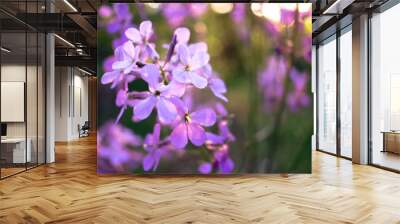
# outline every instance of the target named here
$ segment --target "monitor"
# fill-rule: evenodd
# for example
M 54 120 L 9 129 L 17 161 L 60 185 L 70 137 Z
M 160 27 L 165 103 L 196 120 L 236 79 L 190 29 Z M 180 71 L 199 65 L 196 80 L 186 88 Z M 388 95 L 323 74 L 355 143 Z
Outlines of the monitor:
M 1 123 L 1 136 L 7 136 L 7 124 L 3 123 Z

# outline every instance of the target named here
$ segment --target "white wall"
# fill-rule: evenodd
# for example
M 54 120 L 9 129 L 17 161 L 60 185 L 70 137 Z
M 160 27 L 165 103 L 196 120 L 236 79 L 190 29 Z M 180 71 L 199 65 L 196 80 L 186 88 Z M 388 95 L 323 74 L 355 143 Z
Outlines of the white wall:
M 44 91 L 44 75 L 42 72 L 42 67 L 22 64 L 12 63 L 14 64 L 3 64 L 1 67 L 1 82 L 21 82 L 25 83 L 26 89 L 22 89 L 20 90 L 19 94 L 24 94 L 26 90 L 26 107 L 24 101 L 22 107 L 18 108 L 6 107 L 5 106 L 1 107 L 2 112 L 13 113 L 18 113 L 26 114 L 26 121 L 24 117 L 21 122 L 5 122 L 7 125 L 7 137 L 12 138 L 28 138 L 31 150 L 32 159 L 31 161 L 36 162 L 37 157 L 39 159 L 38 163 L 44 163 L 45 137 L 45 132 L 44 128 L 45 124 L 44 111 L 44 98 L 45 100 Z M 2 94 L 8 94 L 3 92 L 6 89 L 2 89 Z M 19 111 L 13 111 L 11 110 L 21 110 Z M 2 95 L 2 98 L 7 96 Z
M 55 87 L 56 85 L 55 98 L 55 125 L 56 129 L 55 138 L 56 141 L 68 141 L 79 138 L 78 125 L 83 125 L 85 121 L 88 121 L 88 78 L 84 76 L 84 73 L 80 72 L 78 69 L 70 67 L 56 67 L 56 80 Z
M 26 82 L 25 78 L 26 74 L 26 68 L 29 74 L 34 71 L 36 74 L 36 67 L 30 66 L 25 67 L 25 65 L 13 64 L 6 64 L 1 66 L 1 81 L 8 82 Z M 8 137 L 25 137 L 25 130 L 26 122 L 7 122 L 7 133 Z M 27 95 L 28 98 L 36 97 L 36 88 L 33 93 L 28 92 Z M 28 120 L 29 122 L 33 120 L 32 114 L 28 114 Z M 1 110 L 7 110 L 7 108 L 1 108 Z M 29 103 L 33 100 L 27 99 Z M 36 118 L 36 114 L 34 114 L 34 118 Z M 33 125 L 28 125 L 29 128 Z M 34 84 L 36 85 L 36 81 Z

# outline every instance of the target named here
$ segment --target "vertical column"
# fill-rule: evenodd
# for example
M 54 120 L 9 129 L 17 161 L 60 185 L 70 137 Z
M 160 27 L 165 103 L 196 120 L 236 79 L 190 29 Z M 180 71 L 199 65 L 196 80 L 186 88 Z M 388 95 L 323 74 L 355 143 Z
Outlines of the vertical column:
M 363 164 L 368 164 L 368 88 L 368 15 L 362 15 L 353 19 L 352 30 L 353 28 L 352 43 L 352 71 L 353 75 L 352 84 L 352 94 L 353 95 L 352 104 L 352 159 L 354 163 Z
M 55 147 L 54 143 L 55 129 L 55 45 L 54 36 L 51 32 L 46 35 L 46 163 L 51 163 L 55 161 Z M 54 7 L 51 1 L 46 1 L 46 11 L 50 12 L 54 11 Z
M 316 150 L 317 148 L 316 142 L 317 130 L 317 118 L 316 120 L 317 114 L 316 116 L 317 110 L 317 104 L 316 106 L 317 100 L 316 94 L 317 92 L 316 80 L 317 70 L 317 64 L 316 60 L 317 52 L 316 54 L 317 48 L 315 45 L 312 45 L 312 76 L 311 83 L 312 81 L 311 90 L 313 98 L 313 126 L 312 145 L 312 150 Z

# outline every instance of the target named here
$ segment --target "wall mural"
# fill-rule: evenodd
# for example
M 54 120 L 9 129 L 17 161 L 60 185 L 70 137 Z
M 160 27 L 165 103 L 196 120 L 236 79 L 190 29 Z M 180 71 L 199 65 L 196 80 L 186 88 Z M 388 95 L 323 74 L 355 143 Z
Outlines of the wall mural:
M 98 47 L 99 95 L 98 140 L 98 174 L 126 173 L 139 174 L 226 174 L 249 173 L 311 173 L 311 138 L 313 130 L 313 116 L 311 86 L 311 4 L 243 3 L 134 3 L 130 4 L 116 3 L 101 6 L 99 10 Z

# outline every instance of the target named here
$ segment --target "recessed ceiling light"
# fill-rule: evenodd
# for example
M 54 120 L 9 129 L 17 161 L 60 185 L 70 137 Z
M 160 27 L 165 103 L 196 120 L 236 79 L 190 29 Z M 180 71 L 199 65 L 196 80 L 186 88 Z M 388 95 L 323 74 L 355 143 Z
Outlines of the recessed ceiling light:
M 63 0 L 65 4 L 67 4 L 74 12 L 78 12 L 78 10 L 67 0 Z
M 78 71 L 79 70 L 84 73 L 90 76 L 93 75 L 93 74 L 85 70 L 78 67 Z
M 7 53 L 10 53 L 12 51 L 4 47 L 1 47 L 1 49 L 0 47 L 1 51 L 3 51 Z
M 66 44 L 73 48 L 75 48 L 75 44 L 74 46 L 73 44 L 62 37 L 56 34 L 53 35 L 62 41 Z

